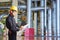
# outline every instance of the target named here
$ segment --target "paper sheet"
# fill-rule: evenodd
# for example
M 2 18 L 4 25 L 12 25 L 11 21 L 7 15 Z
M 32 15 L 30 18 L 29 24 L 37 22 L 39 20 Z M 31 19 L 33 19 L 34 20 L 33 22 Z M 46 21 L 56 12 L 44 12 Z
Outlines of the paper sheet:
M 21 36 L 24 31 L 28 26 L 28 24 L 24 26 L 23 25 L 23 29 L 17 32 L 17 35 Z

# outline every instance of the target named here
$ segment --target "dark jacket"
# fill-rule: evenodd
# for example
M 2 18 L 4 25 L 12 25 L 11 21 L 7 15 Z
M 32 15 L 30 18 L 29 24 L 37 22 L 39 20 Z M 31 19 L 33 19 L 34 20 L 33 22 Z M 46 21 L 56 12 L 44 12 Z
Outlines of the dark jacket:
M 15 32 L 19 30 L 18 26 L 17 25 L 13 16 L 9 15 L 6 19 L 6 25 L 9 30 L 13 32 Z

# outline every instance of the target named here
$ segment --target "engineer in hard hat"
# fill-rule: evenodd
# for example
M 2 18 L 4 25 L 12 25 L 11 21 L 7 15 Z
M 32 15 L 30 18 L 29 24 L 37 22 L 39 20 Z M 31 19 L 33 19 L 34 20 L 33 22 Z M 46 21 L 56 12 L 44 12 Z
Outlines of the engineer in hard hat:
M 16 15 L 17 11 L 18 11 L 16 6 L 11 6 L 10 9 L 10 13 L 6 19 L 6 27 L 9 29 L 8 34 L 8 40 L 16 40 L 16 32 L 20 30 L 20 29 L 17 25 L 15 21 L 14 16 Z

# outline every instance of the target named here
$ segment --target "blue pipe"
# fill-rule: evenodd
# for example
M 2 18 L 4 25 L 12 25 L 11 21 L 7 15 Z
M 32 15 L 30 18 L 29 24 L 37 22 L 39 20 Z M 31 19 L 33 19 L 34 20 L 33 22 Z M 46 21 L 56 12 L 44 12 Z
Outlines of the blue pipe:
M 31 22 L 32 24 L 31 20 L 32 22 L 31 15 L 32 17 L 31 6 L 31 0 L 27 0 L 27 20 L 29 25 L 28 28 L 31 28 L 32 27 Z
M 59 17 L 59 13 L 60 15 L 59 10 L 59 5 L 60 1 L 58 0 L 57 1 L 57 36 L 60 36 L 60 31 L 59 27 L 60 29 L 59 20 L 60 22 Z M 57 39 L 60 40 L 60 38 Z
M 53 1 L 53 11 L 52 9 L 53 13 L 52 11 L 53 17 L 53 24 L 54 32 L 54 36 L 57 36 L 57 6 L 55 1 Z M 57 40 L 57 38 L 57 37 L 53 39 L 56 40 Z
M 40 18 L 41 21 L 41 25 L 40 23 L 41 28 L 41 32 L 42 30 L 41 35 L 44 36 L 44 10 L 41 10 L 41 15 L 40 13 L 41 20 Z M 41 7 L 44 7 L 45 5 L 45 1 L 43 0 L 41 0 Z M 42 40 L 44 40 L 44 37 L 42 37 Z

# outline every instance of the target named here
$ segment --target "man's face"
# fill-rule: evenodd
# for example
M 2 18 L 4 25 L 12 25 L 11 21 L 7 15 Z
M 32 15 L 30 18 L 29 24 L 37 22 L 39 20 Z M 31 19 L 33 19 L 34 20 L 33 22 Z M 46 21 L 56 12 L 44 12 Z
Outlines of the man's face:
M 12 12 L 14 17 L 15 16 L 17 15 L 17 11 L 14 11 Z

